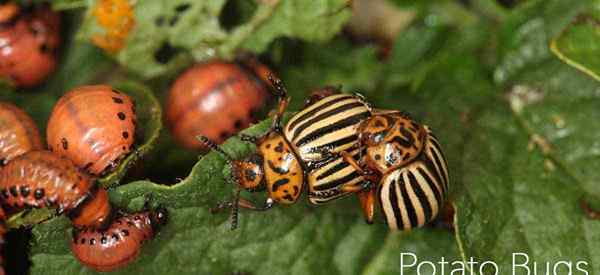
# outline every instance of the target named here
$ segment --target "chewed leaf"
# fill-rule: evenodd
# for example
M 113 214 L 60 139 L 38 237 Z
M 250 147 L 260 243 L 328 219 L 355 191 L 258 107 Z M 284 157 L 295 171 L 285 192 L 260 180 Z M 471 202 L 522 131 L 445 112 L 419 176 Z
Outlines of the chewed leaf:
M 115 169 L 109 174 L 104 176 L 98 180 L 99 184 L 105 188 L 119 184 L 120 179 L 124 176 L 130 167 L 140 160 L 151 150 L 158 138 L 162 127 L 162 113 L 160 104 L 149 88 L 139 83 L 131 81 L 123 81 L 113 85 L 116 89 L 128 95 L 134 99 L 136 104 L 136 113 L 138 124 L 136 128 L 136 145 L 133 152 L 123 159 Z
M 269 43 L 280 36 L 295 37 L 311 41 L 323 41 L 330 38 L 338 31 L 349 16 L 346 0 L 312 1 L 308 0 L 296 1 L 257 1 L 257 8 L 247 10 L 253 14 L 244 14 L 249 20 L 229 31 L 220 23 L 220 15 L 227 12 L 226 0 L 200 1 L 179 0 L 169 1 L 162 0 L 157 1 L 98 0 L 90 4 L 82 27 L 78 35 L 82 40 L 91 41 L 114 56 L 122 65 L 146 78 L 154 77 L 174 72 L 192 62 L 199 62 L 217 57 L 231 59 L 240 48 L 259 53 L 263 52 Z

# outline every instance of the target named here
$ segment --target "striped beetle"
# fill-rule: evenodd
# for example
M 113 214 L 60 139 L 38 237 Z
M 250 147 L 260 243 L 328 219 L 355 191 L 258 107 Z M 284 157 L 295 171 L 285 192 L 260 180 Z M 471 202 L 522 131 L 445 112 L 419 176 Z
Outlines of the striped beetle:
M 391 229 L 400 229 L 409 230 L 423 225 L 433 220 L 441 210 L 448 188 L 449 181 L 447 164 L 438 141 L 431 131 L 428 126 L 417 123 L 405 113 L 397 111 L 376 110 L 372 116 L 361 123 L 359 127 L 359 147 L 365 149 L 366 153 L 358 163 L 352 154 L 345 152 L 341 153 L 345 161 L 350 164 L 369 182 L 376 183 L 374 187 L 359 191 L 359 196 L 368 223 L 373 221 L 375 205 L 375 197 L 377 197 L 386 221 Z
M 279 100 L 278 110 L 273 115 L 271 129 L 259 138 L 241 134 L 241 140 L 256 144 L 258 152 L 242 160 L 235 160 L 209 139 L 203 136 L 197 137 L 203 144 L 222 155 L 228 162 L 232 170 L 233 181 L 237 183 L 235 196 L 232 202 L 220 204 L 217 209 L 232 207 L 232 229 L 237 227 L 237 212 L 239 207 L 255 210 L 265 210 L 271 208 L 275 203 L 290 204 L 297 202 L 306 182 L 309 190 L 308 198 L 311 203 L 316 204 L 323 203 L 365 189 L 367 184 L 359 173 L 338 154 L 358 144 L 358 127 L 361 122 L 371 116 L 371 109 L 359 95 L 329 94 L 315 96 L 303 110 L 293 116 L 286 125 L 282 125 L 281 119 L 289 101 L 286 90 L 281 81 L 269 76 Z M 263 206 L 256 206 L 240 197 L 241 188 L 250 191 L 268 190 L 268 198 Z M 347 156 L 358 158 L 360 150 L 352 150 Z

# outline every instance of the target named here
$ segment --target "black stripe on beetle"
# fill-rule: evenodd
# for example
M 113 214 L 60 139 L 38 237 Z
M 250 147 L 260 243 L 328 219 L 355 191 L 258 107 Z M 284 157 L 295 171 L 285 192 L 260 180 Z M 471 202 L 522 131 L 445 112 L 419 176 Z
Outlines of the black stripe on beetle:
M 306 135 L 302 138 L 296 142 L 296 146 L 300 147 L 307 144 L 315 139 L 322 137 L 327 134 L 331 133 L 344 128 L 350 126 L 354 125 L 358 123 L 369 116 L 371 114 L 368 112 L 362 112 L 346 118 L 342 120 L 337 123 L 326 126 L 318 129 Z
M 406 186 L 407 186 L 406 181 L 405 183 L 403 179 L 400 182 L 400 190 L 404 203 L 404 205 L 403 205 L 406 209 L 410 223 L 410 227 L 415 227 L 418 223 L 418 222 L 415 210 L 411 200 L 409 198 L 408 192 Z M 392 203 L 399 204 L 399 200 Z
M 360 102 L 354 102 L 352 103 L 346 104 L 333 109 L 318 115 L 306 121 L 295 129 L 292 135 L 294 137 L 298 136 L 303 131 L 307 128 L 317 123 L 329 118 L 333 118 L 340 113 L 350 110 L 356 107 L 365 106 Z M 331 106 L 330 104 L 326 106 Z
M 404 223 L 402 217 L 399 205 L 399 201 L 397 195 L 397 187 L 396 180 L 392 180 L 388 188 L 389 192 L 389 198 L 385 198 L 385 199 L 389 199 L 389 201 L 392 207 L 394 218 L 395 216 L 396 224 L 397 228 L 402 228 L 404 227 Z
M 418 202 L 423 210 L 424 216 L 424 222 L 426 222 L 430 220 L 432 216 L 432 205 L 430 205 L 426 195 L 421 186 L 412 172 L 409 171 L 408 174 L 409 182 L 418 200 Z

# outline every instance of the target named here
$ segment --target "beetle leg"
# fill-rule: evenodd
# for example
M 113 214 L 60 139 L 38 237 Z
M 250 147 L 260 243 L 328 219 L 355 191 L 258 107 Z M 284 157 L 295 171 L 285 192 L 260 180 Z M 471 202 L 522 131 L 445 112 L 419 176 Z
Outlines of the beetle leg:
M 242 208 L 257 211 L 265 211 L 270 209 L 274 206 L 274 202 L 271 198 L 267 199 L 264 205 L 260 207 L 256 206 L 250 201 L 240 197 L 241 188 L 237 188 L 236 192 L 232 201 L 225 201 L 217 204 L 217 206 L 208 210 L 213 214 L 214 214 L 229 208 L 231 209 L 230 219 L 231 221 L 231 230 L 238 228 L 239 216 L 239 209 Z
M 247 200 L 243 199 L 240 199 L 239 204 L 239 206 L 245 209 L 256 211 L 264 211 L 268 210 L 272 208 L 274 204 L 274 201 L 270 198 L 266 200 L 264 205 L 260 207 L 256 206 L 251 202 Z
M 360 203 L 365 219 L 366 223 L 371 224 L 373 223 L 375 208 L 375 188 L 368 188 L 368 190 L 364 190 L 357 193 Z

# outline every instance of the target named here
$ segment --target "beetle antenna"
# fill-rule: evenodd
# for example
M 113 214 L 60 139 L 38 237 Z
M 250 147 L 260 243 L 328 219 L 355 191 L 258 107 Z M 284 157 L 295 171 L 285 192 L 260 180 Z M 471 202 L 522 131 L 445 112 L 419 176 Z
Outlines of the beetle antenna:
M 218 145 L 208 138 L 204 136 L 200 135 L 196 136 L 196 137 L 199 141 L 200 142 L 207 147 L 223 156 L 227 161 L 232 162 L 233 158 Z

